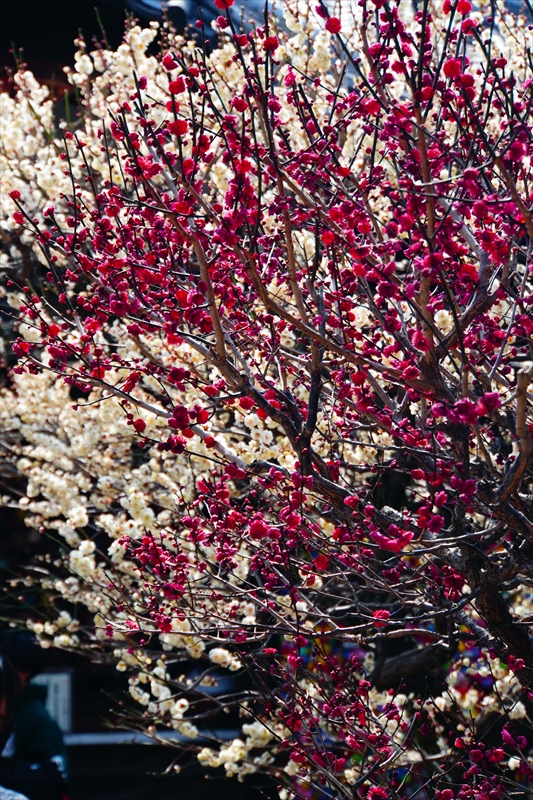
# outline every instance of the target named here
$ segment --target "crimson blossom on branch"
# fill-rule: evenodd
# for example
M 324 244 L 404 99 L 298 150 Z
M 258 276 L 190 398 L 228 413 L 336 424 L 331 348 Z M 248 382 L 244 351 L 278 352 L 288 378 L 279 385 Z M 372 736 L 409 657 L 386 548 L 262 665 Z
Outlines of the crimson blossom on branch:
M 525 796 L 532 771 L 528 753 L 533 666 L 531 585 L 533 580 L 532 313 L 533 174 L 531 29 L 525 18 L 508 16 L 500 3 L 425 0 L 416 11 L 406 0 L 365 0 L 336 15 L 322 5 L 288 3 L 283 22 L 273 15 L 251 33 L 243 33 L 231 0 L 219 0 L 219 47 L 209 57 L 194 43 L 161 29 L 158 56 L 146 54 L 159 29 L 130 27 L 117 52 L 80 45 L 71 79 L 80 95 L 80 118 L 54 137 L 49 99 L 26 71 L 16 74 L 17 95 L 4 98 L 3 182 L 10 195 L 4 220 L 6 292 L 19 326 L 12 386 L 3 393 L 2 419 L 19 473 L 27 480 L 24 497 L 4 501 L 28 510 L 27 524 L 62 536 L 63 559 L 23 580 L 46 591 L 50 611 L 27 622 L 44 644 L 109 655 L 128 676 L 132 703 L 127 724 L 153 733 L 172 727 L 202 764 L 241 778 L 256 771 L 273 775 L 281 797 L 491 799 Z M 240 710 L 243 734 L 227 743 L 210 733 L 222 706 Z M 236 674 L 236 687 L 220 698 L 209 691 L 221 668 Z M 17 262 L 39 261 L 22 285 Z

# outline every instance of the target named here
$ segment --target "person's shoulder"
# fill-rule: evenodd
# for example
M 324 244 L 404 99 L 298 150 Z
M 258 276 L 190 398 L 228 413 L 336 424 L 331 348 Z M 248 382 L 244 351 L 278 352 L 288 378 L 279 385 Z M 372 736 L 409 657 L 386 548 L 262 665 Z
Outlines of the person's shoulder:
M 29 714 L 34 718 L 44 719 L 51 718 L 45 704 L 46 702 L 46 691 L 40 691 L 42 687 L 30 685 L 21 692 L 17 706 L 16 717 L 25 716 Z
M 18 698 L 19 705 L 30 702 L 38 702 L 44 705 L 46 702 L 48 691 L 47 686 L 36 683 L 29 683 L 21 691 Z
M 55 736 L 59 734 L 60 729 L 58 724 L 52 717 L 43 703 L 35 699 L 29 701 L 19 708 L 15 714 L 15 730 L 27 729 L 45 731 L 48 736 Z
M 15 734 L 17 747 L 29 747 L 33 750 L 36 746 L 39 751 L 53 755 L 63 751 L 61 731 L 57 723 L 49 713 L 44 703 L 45 696 L 34 690 L 42 687 L 31 687 L 30 691 L 25 690 L 21 694 L 20 701 L 15 713 Z

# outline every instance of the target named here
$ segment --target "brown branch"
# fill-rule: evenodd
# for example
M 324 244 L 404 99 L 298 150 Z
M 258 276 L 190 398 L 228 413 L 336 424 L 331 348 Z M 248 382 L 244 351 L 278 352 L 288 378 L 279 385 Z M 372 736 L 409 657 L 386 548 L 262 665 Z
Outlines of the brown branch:
M 436 668 L 444 663 L 448 652 L 447 648 L 439 644 L 405 652 L 385 660 L 377 674 L 372 675 L 372 681 L 377 690 L 382 690 L 399 686 L 403 680 L 407 679 Z
M 517 380 L 516 400 L 517 404 L 516 417 L 516 433 L 519 443 L 519 455 L 496 491 L 496 499 L 498 503 L 504 502 L 516 492 L 520 485 L 524 473 L 528 468 L 531 462 L 533 454 L 533 445 L 531 435 L 527 421 L 527 389 L 533 375 L 533 367 L 527 370 L 523 369 L 518 372 Z
M 533 643 L 529 637 L 526 627 L 522 626 L 513 618 L 505 601 L 498 590 L 498 585 L 487 579 L 482 582 L 481 591 L 476 600 L 476 606 L 480 614 L 484 619 L 491 634 L 505 644 L 511 653 L 525 662 L 526 668 L 519 671 L 519 678 L 524 685 L 529 687 L 533 686 Z
M 285 240 L 287 251 L 288 266 L 289 278 L 292 292 L 302 322 L 308 325 L 308 318 L 300 287 L 298 283 L 296 272 L 296 261 L 293 242 L 292 225 L 288 208 L 283 208 L 283 217 L 285 232 Z M 280 196 L 285 197 L 282 177 L 278 175 L 278 189 Z
M 494 162 L 498 168 L 509 191 L 513 200 L 523 216 L 526 227 L 531 241 L 533 242 L 533 219 L 530 210 L 528 210 L 519 194 L 516 184 L 512 177 L 504 165 L 501 157 L 497 157 Z

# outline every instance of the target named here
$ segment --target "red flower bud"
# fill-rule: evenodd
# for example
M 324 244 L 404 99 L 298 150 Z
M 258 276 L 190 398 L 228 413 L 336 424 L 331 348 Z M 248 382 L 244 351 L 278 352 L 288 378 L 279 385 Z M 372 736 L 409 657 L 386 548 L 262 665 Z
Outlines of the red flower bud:
M 170 133 L 176 136 L 181 136 L 188 132 L 188 121 L 180 119 L 168 123 L 168 128 Z
M 239 400 L 239 405 L 242 409 L 247 410 L 249 410 L 254 407 L 255 403 L 255 401 L 250 397 L 241 397 Z
M 270 52 L 274 52 L 279 46 L 279 42 L 276 36 L 270 36 L 266 37 L 263 43 L 263 47 L 266 51 Z
M 390 617 L 390 611 L 383 609 L 378 609 L 373 613 L 374 623 L 376 627 L 386 627 L 388 621 Z
M 450 58 L 444 63 L 443 70 L 444 73 L 447 78 L 452 78 L 456 77 L 460 75 L 462 71 L 462 63 L 461 59 L 457 58 Z
M 167 53 L 162 60 L 162 63 L 165 68 L 170 71 L 176 69 L 178 65 L 170 53 Z
M 314 560 L 314 564 L 317 570 L 321 571 L 326 570 L 329 564 L 329 559 L 323 554 L 319 554 Z
M 325 25 L 326 30 L 332 34 L 336 34 L 340 32 L 341 28 L 341 22 L 339 18 L 335 17 L 330 17 L 327 21 Z
M 169 83 L 169 90 L 171 94 L 176 95 L 184 92 L 186 87 L 184 79 L 181 76 L 174 80 Z

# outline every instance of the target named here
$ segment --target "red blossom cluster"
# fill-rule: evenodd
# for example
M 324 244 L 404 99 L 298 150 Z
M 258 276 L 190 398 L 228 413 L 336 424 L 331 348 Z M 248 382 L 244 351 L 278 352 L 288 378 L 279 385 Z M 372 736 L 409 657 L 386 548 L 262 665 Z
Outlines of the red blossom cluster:
M 524 735 L 495 701 L 491 724 L 459 723 L 458 706 L 476 691 L 480 710 L 494 691 L 491 663 L 507 664 L 525 690 L 533 688 L 533 644 L 513 602 L 533 578 L 532 426 L 533 332 L 531 63 L 513 71 L 497 50 L 494 20 L 479 23 L 468 0 L 446 1 L 441 19 L 426 2 L 407 25 L 402 4 L 385 0 L 364 5 L 360 52 L 352 54 L 341 20 L 318 7 L 342 70 L 335 66 L 335 81 L 287 66 L 278 54 L 288 35 L 274 26 L 240 33 L 229 10 L 234 0 L 214 0 L 224 16 L 218 22 L 243 85 L 227 102 L 219 76 L 199 51 L 172 49 L 162 54 L 162 76 L 168 95 L 163 111 L 140 76 L 134 93 L 101 124 L 98 141 L 110 164 L 109 180 L 98 179 L 85 158 L 82 178 L 74 177 L 73 161 L 84 157 L 83 128 L 67 133 L 62 157 L 73 186 L 66 215 L 51 207 L 36 225 L 15 191 L 15 222 L 34 234 L 48 265 L 43 295 L 24 285 L 21 317 L 40 332 L 39 343 L 18 338 L 16 372 L 47 369 L 79 390 L 116 398 L 138 436 L 138 447 L 157 457 L 208 458 L 210 470 L 195 479 L 193 501 L 177 501 L 171 529 L 184 531 L 189 550 L 147 530 L 141 539 L 120 538 L 128 560 L 136 566 L 146 612 L 127 612 L 133 650 L 147 642 L 142 628 L 172 636 L 174 618 L 202 619 L 195 630 L 206 646 L 221 641 L 255 678 L 254 717 L 284 724 L 278 745 L 292 763 L 273 766 L 298 798 L 310 786 L 327 788 L 327 797 L 396 798 L 412 796 L 434 800 L 496 800 L 514 795 L 531 774 Z M 457 666 L 449 705 L 440 697 L 446 676 L 466 649 L 481 675 Z M 245 596 L 257 607 L 254 622 L 244 622 L 237 609 Z M 93 192 L 92 205 L 81 199 L 81 183 Z

